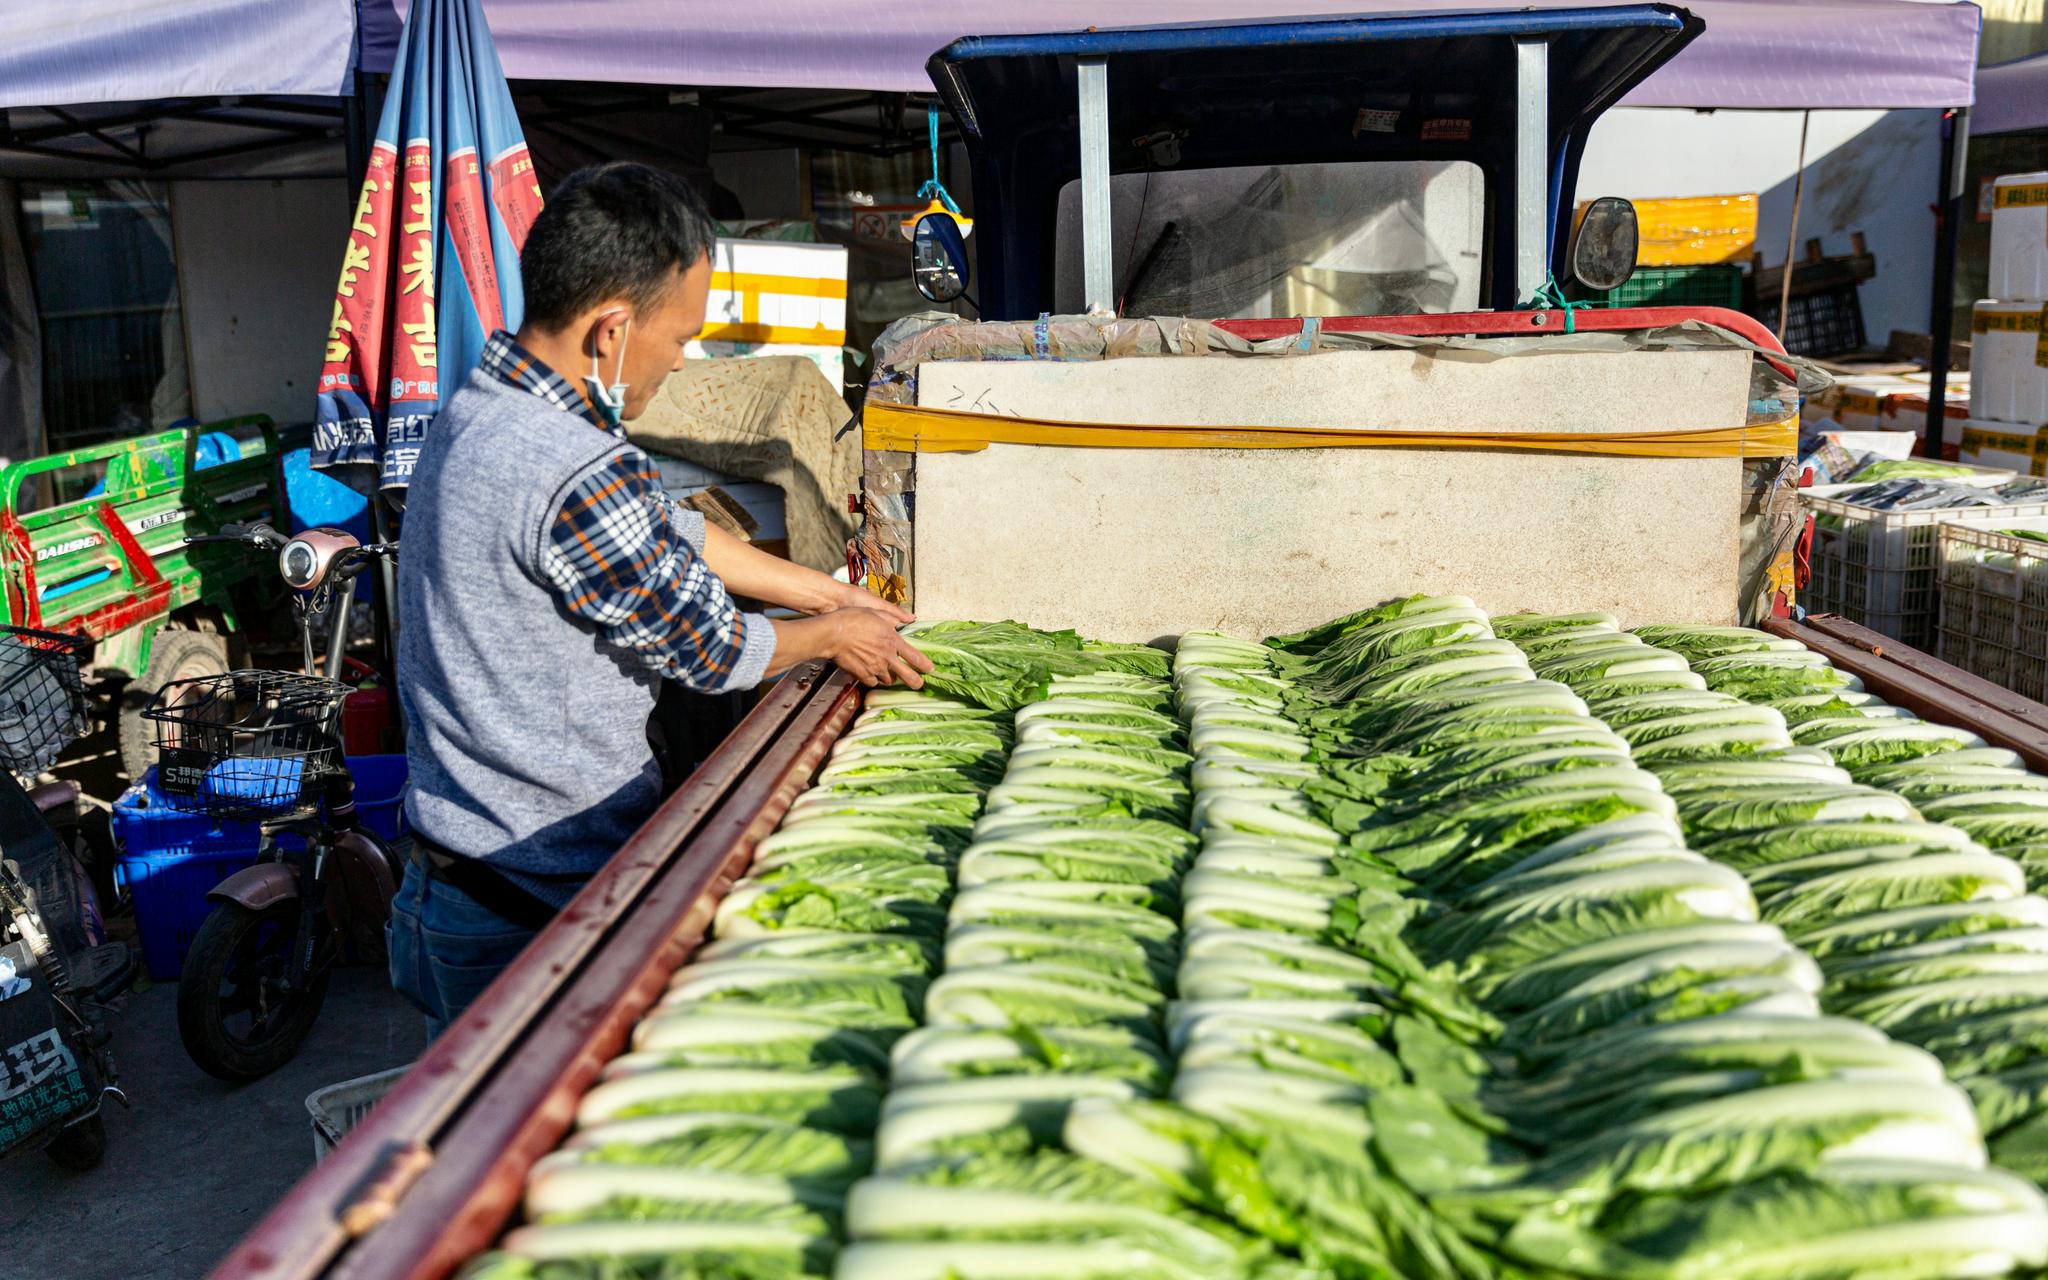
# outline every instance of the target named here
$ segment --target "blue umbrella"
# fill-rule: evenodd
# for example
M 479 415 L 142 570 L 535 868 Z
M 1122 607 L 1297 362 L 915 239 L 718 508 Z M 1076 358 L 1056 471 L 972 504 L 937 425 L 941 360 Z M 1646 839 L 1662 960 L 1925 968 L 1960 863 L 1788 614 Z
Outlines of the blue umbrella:
M 404 490 L 440 405 L 474 366 L 492 329 L 518 327 L 524 308 L 518 253 L 543 200 L 480 0 L 414 0 L 404 26 L 341 271 L 320 381 L 312 460 L 322 469 L 369 467 L 384 490 Z

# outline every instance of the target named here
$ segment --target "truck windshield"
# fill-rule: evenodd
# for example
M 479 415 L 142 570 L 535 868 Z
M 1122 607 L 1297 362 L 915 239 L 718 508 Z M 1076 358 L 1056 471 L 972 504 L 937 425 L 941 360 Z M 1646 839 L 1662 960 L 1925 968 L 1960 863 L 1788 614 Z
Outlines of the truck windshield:
M 1437 313 L 1475 309 L 1481 296 L 1485 226 L 1485 181 L 1481 168 L 1467 161 L 1405 161 L 1370 163 L 1328 163 L 1116 174 L 1112 179 L 1113 269 L 1122 314 L 1223 318 Z M 1080 185 L 1077 179 L 1062 187 L 1057 216 L 1055 301 L 1061 313 L 1084 311 Z

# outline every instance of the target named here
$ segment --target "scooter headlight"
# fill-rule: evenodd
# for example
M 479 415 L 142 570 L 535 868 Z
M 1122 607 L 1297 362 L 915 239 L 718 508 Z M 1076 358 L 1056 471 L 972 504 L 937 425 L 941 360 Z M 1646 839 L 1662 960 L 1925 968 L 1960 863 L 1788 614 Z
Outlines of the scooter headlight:
M 319 567 L 320 557 L 312 546 L 300 539 L 293 539 L 286 544 L 279 553 L 279 570 L 286 583 L 295 590 L 306 590 L 314 584 Z

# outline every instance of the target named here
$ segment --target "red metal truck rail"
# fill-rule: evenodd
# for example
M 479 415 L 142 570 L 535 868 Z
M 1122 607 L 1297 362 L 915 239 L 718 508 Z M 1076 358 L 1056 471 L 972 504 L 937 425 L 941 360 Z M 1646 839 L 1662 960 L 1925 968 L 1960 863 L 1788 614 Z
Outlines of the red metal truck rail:
M 1421 336 L 1524 336 L 1563 332 L 1564 322 L 1562 310 L 1541 309 L 1440 314 L 1324 318 L 1319 327 L 1330 332 L 1382 332 Z M 1591 308 L 1573 309 L 1573 327 L 1581 331 L 1649 330 L 1696 320 L 1729 330 L 1767 350 L 1780 352 L 1784 350 L 1770 330 L 1752 317 L 1725 308 L 1703 307 Z M 1291 318 L 1222 320 L 1217 326 L 1250 341 L 1263 341 L 1301 333 L 1302 321 Z
M 494 1240 L 515 1212 L 530 1165 L 562 1140 L 578 1100 L 699 941 L 719 900 L 751 860 L 755 841 L 772 829 L 859 708 L 859 689 L 848 678 L 812 662 L 787 675 L 497 981 L 448 1029 L 336 1150 L 305 1177 L 211 1273 L 215 1280 L 297 1280 L 314 1277 L 439 1280 Z
M 2030 769 L 2048 773 L 2048 707 L 2020 696 L 1865 627 L 1831 615 L 1817 615 L 1800 622 L 1774 617 L 1759 624 L 1767 631 L 1797 640 L 1825 656 L 1834 666 L 1859 676 L 1869 691 L 1928 720 L 1968 730 L 1991 744 L 2019 753 Z
M 1564 312 L 1556 308 L 1443 314 L 1323 318 L 1318 322 L 1323 331 L 1335 333 L 1379 332 L 1424 337 L 1476 336 L 1515 337 L 1564 333 Z M 1693 320 L 1728 330 L 1767 352 L 1782 353 L 1786 350 L 1770 330 L 1750 316 L 1724 308 L 1706 307 L 1589 308 L 1574 308 L 1571 321 L 1575 331 L 1611 332 L 1653 330 Z M 1217 326 L 1248 341 L 1265 341 L 1301 334 L 1304 322 L 1296 318 L 1238 319 L 1218 321 Z M 1788 377 L 1792 370 L 1776 365 Z

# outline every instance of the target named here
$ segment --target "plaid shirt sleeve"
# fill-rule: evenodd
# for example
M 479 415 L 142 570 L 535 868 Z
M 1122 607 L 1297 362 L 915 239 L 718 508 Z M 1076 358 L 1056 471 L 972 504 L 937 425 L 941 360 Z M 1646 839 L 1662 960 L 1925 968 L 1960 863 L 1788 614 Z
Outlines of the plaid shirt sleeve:
M 693 689 L 714 693 L 751 687 L 763 680 L 776 643 L 772 623 L 762 615 L 740 613 L 720 580 L 709 569 L 660 484 L 643 452 L 625 446 L 572 480 L 542 544 L 541 568 L 569 613 L 593 625 L 612 646 L 636 656 L 646 666 Z
M 706 541 L 706 518 L 703 513 L 685 507 L 665 492 L 660 492 L 656 495 L 664 507 L 667 520 L 675 536 L 687 543 L 701 555 Z

